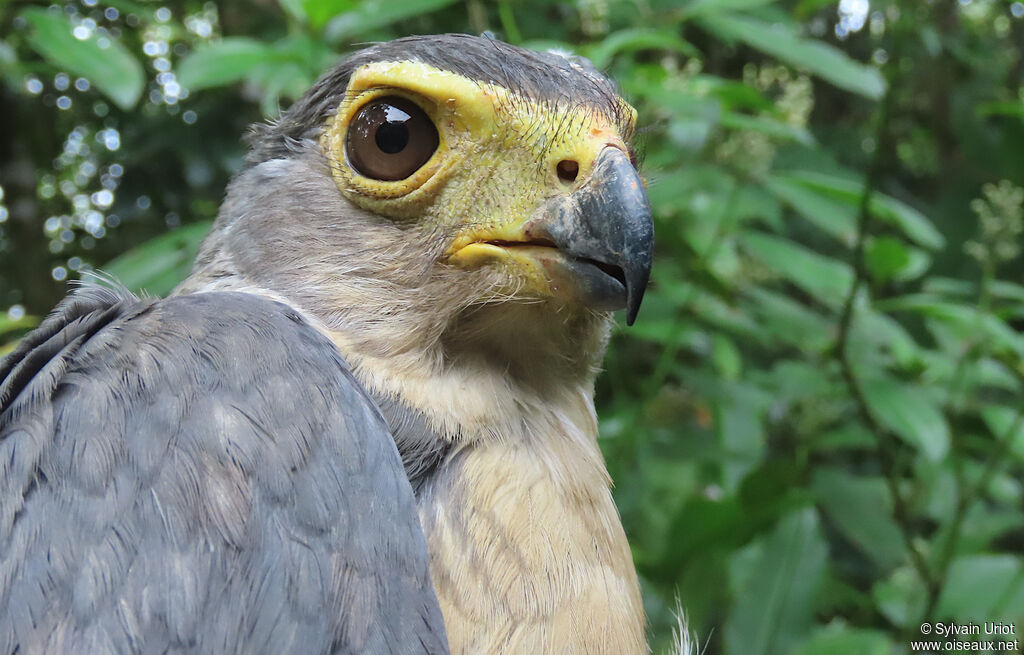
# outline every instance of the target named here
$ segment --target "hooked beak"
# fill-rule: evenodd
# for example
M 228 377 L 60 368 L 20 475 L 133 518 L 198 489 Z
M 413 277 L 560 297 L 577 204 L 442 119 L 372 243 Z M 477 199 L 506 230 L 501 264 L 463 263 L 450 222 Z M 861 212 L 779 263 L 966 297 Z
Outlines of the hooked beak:
M 608 146 L 595 162 L 590 178 L 573 194 L 546 202 L 537 217 L 527 222 L 524 231 L 528 239 L 547 240 L 569 258 L 568 265 L 576 276 L 574 293 L 583 304 L 598 309 L 609 310 L 627 308 L 627 326 L 634 323 L 648 282 L 652 264 L 654 235 L 652 214 L 642 180 L 624 151 Z
M 643 182 L 625 152 L 615 147 L 606 147 L 595 161 L 588 179 L 570 195 L 562 195 L 544 202 L 528 220 L 518 226 L 507 226 L 468 234 L 457 240 L 447 260 L 454 265 L 470 268 L 492 263 L 508 266 L 530 281 L 533 287 L 546 294 L 567 299 L 600 311 L 627 310 L 627 325 L 634 324 L 649 278 L 653 254 L 653 220 Z

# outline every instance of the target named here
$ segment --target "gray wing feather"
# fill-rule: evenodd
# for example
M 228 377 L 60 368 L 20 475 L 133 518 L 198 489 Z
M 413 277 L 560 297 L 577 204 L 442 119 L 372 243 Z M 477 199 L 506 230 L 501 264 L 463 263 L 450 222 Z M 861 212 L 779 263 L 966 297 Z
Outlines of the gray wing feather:
M 284 305 L 246 294 L 216 292 L 147 302 L 98 289 L 75 293 L 0 366 L 0 653 L 447 653 L 443 622 L 428 574 L 426 549 L 409 483 L 385 423 L 332 344 Z

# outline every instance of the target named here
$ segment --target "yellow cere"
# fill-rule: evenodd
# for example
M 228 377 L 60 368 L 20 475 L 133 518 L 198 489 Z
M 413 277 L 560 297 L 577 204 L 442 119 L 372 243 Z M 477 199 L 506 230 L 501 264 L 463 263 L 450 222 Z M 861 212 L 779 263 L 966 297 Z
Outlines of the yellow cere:
M 527 250 L 517 254 L 484 241 L 522 241 L 522 226 L 545 199 L 571 192 L 588 178 L 593 162 L 606 147 L 628 148 L 612 116 L 594 109 L 527 98 L 494 84 L 483 83 L 418 62 L 378 62 L 359 67 L 351 76 L 345 98 L 324 132 L 321 142 L 331 161 L 335 180 L 342 193 L 352 202 L 368 210 L 397 219 L 417 219 L 415 224 L 452 237 L 445 258 L 452 265 L 471 267 L 500 263 L 547 295 L 551 281 L 542 279 L 542 272 Z M 437 151 L 416 173 L 402 181 L 380 181 L 361 176 L 349 166 L 344 152 L 346 127 L 366 103 L 385 95 L 397 95 L 417 103 L 433 121 L 440 137 Z M 580 167 L 575 183 L 559 179 L 556 167 L 561 160 L 574 160 Z M 626 131 L 631 132 L 636 112 L 623 101 L 618 110 L 631 118 Z

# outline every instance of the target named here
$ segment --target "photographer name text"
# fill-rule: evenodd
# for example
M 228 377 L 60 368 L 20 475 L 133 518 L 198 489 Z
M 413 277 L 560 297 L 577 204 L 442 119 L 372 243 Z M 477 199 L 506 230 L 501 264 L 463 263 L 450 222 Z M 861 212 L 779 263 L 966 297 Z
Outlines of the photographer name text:
M 980 623 L 944 623 L 940 622 L 922 625 L 922 633 L 932 633 L 938 637 L 974 636 L 979 635 L 1008 636 L 1016 635 L 1016 629 L 1015 624 L 993 621 Z

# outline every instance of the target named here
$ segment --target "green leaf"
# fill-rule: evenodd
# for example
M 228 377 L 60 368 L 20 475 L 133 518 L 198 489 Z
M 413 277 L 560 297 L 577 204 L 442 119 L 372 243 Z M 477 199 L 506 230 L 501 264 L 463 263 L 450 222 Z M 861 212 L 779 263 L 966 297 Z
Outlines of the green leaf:
M 661 90 L 661 96 L 656 93 L 649 94 L 650 98 L 660 103 L 664 110 L 673 112 L 667 130 L 668 139 L 679 149 L 695 153 L 705 146 L 712 134 L 713 128 L 717 125 L 721 110 L 720 104 L 716 99 L 695 96 L 687 93 L 669 92 Z M 675 100 L 670 100 L 670 96 Z
M 796 651 L 796 655 L 891 655 L 895 650 L 894 645 L 883 631 L 852 627 L 838 622 L 835 622 L 822 629 L 816 630 L 808 640 Z
M 717 332 L 712 338 L 712 360 L 716 369 L 725 380 L 738 380 L 742 372 L 742 355 L 732 340 L 723 334 Z
M 349 11 L 356 7 L 357 3 L 353 0 L 298 0 L 303 12 L 313 27 L 318 29 L 324 26 L 334 17 L 344 12 Z
M 126 111 L 135 106 L 143 91 L 145 84 L 145 77 L 141 64 L 120 42 L 109 37 L 99 37 L 94 33 L 82 40 L 73 35 L 71 22 L 64 15 L 37 8 L 27 8 L 19 14 L 33 28 L 28 40 L 32 48 L 54 65 L 75 75 L 86 78 L 116 105 Z
M 814 252 L 797 243 L 778 237 L 756 232 L 746 232 L 740 235 L 740 242 L 747 251 L 767 266 L 827 306 L 837 308 L 848 293 L 853 280 L 853 274 L 848 265 Z
M 905 550 L 899 529 L 892 516 L 892 499 L 885 481 L 879 477 L 858 477 L 836 468 L 820 468 L 815 470 L 812 487 L 827 518 L 833 522 L 846 539 L 853 543 L 871 559 L 883 572 L 887 572 L 899 564 L 905 557 Z
M 805 401 L 819 402 L 825 397 L 845 392 L 845 388 L 831 374 L 830 367 L 824 367 L 817 361 L 793 359 L 795 360 L 782 360 L 775 363 L 771 370 L 770 387 L 772 395 L 777 403 L 791 403 Z
M 0 335 L 4 335 L 11 332 L 31 328 L 38 324 L 40 318 L 30 315 L 23 315 L 19 318 L 15 319 L 10 318 L 7 313 L 0 313 Z
M 281 58 L 272 48 L 254 39 L 242 37 L 228 37 L 194 51 L 181 60 L 178 66 L 177 75 L 179 82 L 191 91 L 230 84 L 244 79 L 258 68 Z
M 793 12 L 802 20 L 814 14 L 824 7 L 835 6 L 835 0 L 800 0 Z
M 957 337 L 965 342 L 977 343 L 985 339 L 990 347 L 998 351 L 1006 351 L 1024 356 L 1024 338 L 997 316 L 981 312 L 976 306 L 963 303 L 953 302 L 938 299 L 928 294 L 911 294 L 875 302 L 875 308 L 881 311 L 890 312 L 904 311 L 916 313 L 939 321 L 955 331 Z
M 211 226 L 211 222 L 202 222 L 187 225 L 152 239 L 130 250 L 116 258 L 103 267 L 104 271 L 113 276 L 134 292 L 145 292 L 157 295 L 166 295 L 188 275 L 202 239 L 206 236 Z
M 759 222 L 777 231 L 782 231 L 784 227 L 783 213 L 781 204 L 759 184 L 743 184 L 737 189 L 737 193 L 731 198 L 731 211 L 737 223 L 748 221 L 754 221 Z
M 976 110 L 979 116 L 1006 116 L 1019 118 L 1024 120 L 1024 102 L 1006 101 L 1002 102 L 995 102 L 982 104 L 978 106 Z
M 301 23 L 305 23 L 309 22 L 309 18 L 301 0 L 278 0 L 278 3 L 287 15 L 291 16 L 295 20 Z
M 892 278 L 896 281 L 905 282 L 919 279 L 923 276 L 930 270 L 933 263 L 933 258 L 931 254 L 922 249 L 904 245 L 907 255 L 907 264 Z
M 690 312 L 700 317 L 701 322 L 718 329 L 748 338 L 757 338 L 759 330 L 759 326 L 743 309 L 724 302 L 712 294 L 699 290 L 694 293 L 690 306 Z
M 645 320 L 642 325 L 639 321 L 636 326 L 639 330 L 631 330 L 630 337 L 640 340 L 645 340 L 663 344 L 677 344 L 689 350 L 697 350 L 700 345 L 706 346 L 706 335 L 703 331 L 687 326 L 680 326 L 679 320 L 674 318 L 664 319 L 655 318 L 649 321 L 645 315 Z
M 768 336 L 781 343 L 796 347 L 806 353 L 820 353 L 831 345 L 834 340 L 831 324 L 820 315 L 785 295 L 759 287 L 752 287 L 746 291 L 755 305 L 754 309 L 761 335 Z
M 931 276 L 924 283 L 923 290 L 931 294 L 942 295 L 961 296 L 972 299 L 976 298 L 979 293 L 978 285 L 973 281 L 955 279 L 938 276 Z M 994 298 L 1024 304 L 1024 286 L 1004 280 L 992 280 L 989 286 L 989 292 Z
M 776 0 L 695 0 L 683 9 L 683 14 L 685 17 L 692 18 L 700 16 L 711 15 L 737 10 L 749 9 L 772 4 Z
M 364 0 L 353 9 L 331 19 L 326 26 L 324 34 L 327 41 L 337 43 L 365 35 L 366 32 L 386 26 L 398 21 L 434 11 L 455 3 L 456 0 Z
M 852 246 L 856 238 L 856 213 L 848 204 L 822 194 L 789 176 L 783 175 L 773 175 L 762 181 L 765 188 L 818 228 L 841 241 L 844 245 Z
M 1024 461 L 1024 421 L 1021 417 L 1021 412 L 1024 408 L 1013 408 L 1000 405 L 989 404 L 982 407 L 981 412 L 982 418 L 992 435 L 998 440 L 1009 439 L 1009 451 Z
M 908 250 L 904 244 L 898 240 L 891 237 L 883 236 L 871 240 L 866 249 L 866 262 L 868 270 L 877 281 L 885 282 L 894 279 L 909 266 L 911 258 Z
M 805 128 L 791 125 L 764 115 L 755 116 L 728 111 L 723 111 L 719 118 L 720 124 L 724 127 L 735 130 L 747 130 L 761 133 L 776 139 L 787 141 L 793 141 L 809 146 L 814 144 L 815 140 L 810 131 Z
M 296 99 L 310 86 L 313 81 L 307 73 L 304 67 L 292 62 L 285 62 L 270 66 L 263 66 L 256 69 L 249 78 L 264 91 L 261 101 L 261 109 L 264 116 L 269 117 L 277 116 L 281 110 L 281 98 Z
M 876 193 L 872 195 L 871 210 L 874 216 L 897 227 L 909 238 L 925 248 L 932 250 L 941 250 L 945 245 L 945 238 L 931 222 L 928 218 L 912 207 L 898 200 L 880 193 Z M 861 184 L 851 188 L 850 192 L 859 198 L 863 191 Z
M 39 316 L 25 315 L 17 319 L 12 319 L 5 313 L 0 313 L 0 358 L 7 354 L 15 348 L 20 340 L 21 333 L 25 332 L 34 327 L 40 322 Z
M 1024 513 L 1014 509 L 1010 510 L 990 508 L 986 502 L 986 506 L 976 505 L 967 513 L 962 524 L 959 529 L 961 536 L 958 549 L 961 554 L 966 554 L 989 550 L 994 542 L 1002 536 L 1017 532 L 1024 523 Z M 1020 502 L 1019 494 L 1012 503 L 1006 503 L 1011 507 L 1019 506 Z M 948 529 L 942 532 L 948 533 Z
M 982 554 L 957 557 L 951 564 L 938 606 L 937 616 L 951 617 L 960 622 L 1012 621 L 1020 617 L 1014 613 L 1023 608 L 1004 608 L 1000 605 L 1008 599 L 1019 597 L 1024 585 L 1021 557 L 1009 554 Z
M 990 285 L 990 291 L 995 298 L 1017 302 L 1024 305 L 1024 287 L 1017 283 L 1004 280 L 993 280 Z
M 648 184 L 648 196 L 652 205 L 655 209 L 656 221 L 664 214 L 687 211 L 701 216 L 710 215 L 717 219 L 712 222 L 717 230 L 718 219 L 730 213 L 728 204 L 736 182 L 720 168 L 696 165 L 688 170 L 673 170 L 655 174 Z M 666 225 L 675 232 L 678 228 L 678 224 Z
M 799 68 L 805 69 L 839 87 L 873 99 L 879 99 L 884 94 L 886 86 L 884 79 L 877 69 L 854 61 L 839 49 L 820 41 L 802 38 L 796 35 L 791 28 L 784 26 L 774 26 L 752 18 L 738 15 L 712 14 L 699 17 L 700 24 L 714 34 L 728 41 L 741 41 L 754 48 Z
M 897 569 L 886 579 L 875 583 L 872 591 L 872 595 L 879 610 L 888 620 L 898 627 L 907 628 L 912 625 L 916 628 L 919 623 L 927 601 L 927 590 L 917 573 L 910 564 Z
M 816 437 L 813 445 L 818 451 L 832 455 L 839 451 L 849 450 L 854 451 L 865 451 L 876 452 L 877 442 L 874 436 L 859 424 L 849 423 L 840 426 L 835 429 L 824 432 Z
M 763 418 L 764 403 L 757 390 L 741 382 L 726 385 L 724 397 L 716 400 L 713 404 L 714 425 L 716 436 L 722 448 L 722 485 L 728 492 L 734 492 L 749 472 L 761 462 L 766 444 L 766 437 Z M 739 367 L 740 363 L 736 361 L 735 366 Z
M 730 584 L 735 602 L 725 624 L 724 649 L 725 655 L 781 655 L 790 653 L 812 624 L 816 597 L 823 583 L 827 556 L 827 547 L 821 534 L 818 517 L 811 507 L 787 515 L 769 535 L 734 557 Z
M 925 280 L 922 289 L 928 294 L 951 296 L 962 296 L 975 297 L 978 293 L 978 288 L 977 284 L 967 280 L 954 279 L 940 276 L 933 276 Z
M 878 219 L 894 225 L 913 241 L 930 250 L 941 250 L 945 245 L 945 239 L 929 219 L 912 207 L 891 197 L 875 192 L 872 197 L 871 212 Z M 863 194 L 863 186 L 861 182 L 838 176 L 812 171 L 790 171 L 785 174 L 786 178 L 830 195 L 834 198 L 848 203 L 851 208 L 858 208 Z
M 644 50 L 658 50 L 677 53 L 690 57 L 698 57 L 700 53 L 691 44 L 680 38 L 675 31 L 649 28 L 631 28 L 613 32 L 600 42 L 582 50 L 598 70 L 608 67 L 615 55 L 624 52 L 632 52 Z
M 860 339 L 873 344 L 878 348 L 888 351 L 899 365 L 906 367 L 918 364 L 921 357 L 921 349 L 902 324 L 887 315 L 868 309 L 863 309 L 857 312 L 850 338 Z
M 940 461 L 948 454 L 950 446 L 950 432 L 946 419 L 931 395 L 923 388 L 902 383 L 889 377 L 879 376 L 863 380 L 863 392 L 872 414 L 887 428 L 902 438 L 909 444 L 920 449 L 928 459 L 934 462 Z
M 261 89 L 263 93 L 261 108 L 265 116 L 272 117 L 280 113 L 281 97 L 291 101 L 299 98 L 311 85 L 316 78 L 336 59 L 336 54 L 325 46 L 321 40 L 304 35 L 297 35 L 283 38 L 274 43 L 265 63 L 254 67 L 247 77 L 248 81 Z
M 763 93 L 739 81 L 729 80 L 710 75 L 698 75 L 693 78 L 691 86 L 698 92 L 710 95 L 721 101 L 723 105 L 733 111 L 748 110 L 759 113 L 771 113 L 776 111 L 775 106 Z
M 751 536 L 750 517 L 745 516 L 742 508 L 735 497 L 727 497 L 721 500 L 713 500 L 695 496 L 690 498 L 673 519 L 669 539 L 671 546 L 667 556 L 684 562 L 714 548 L 735 548 Z

